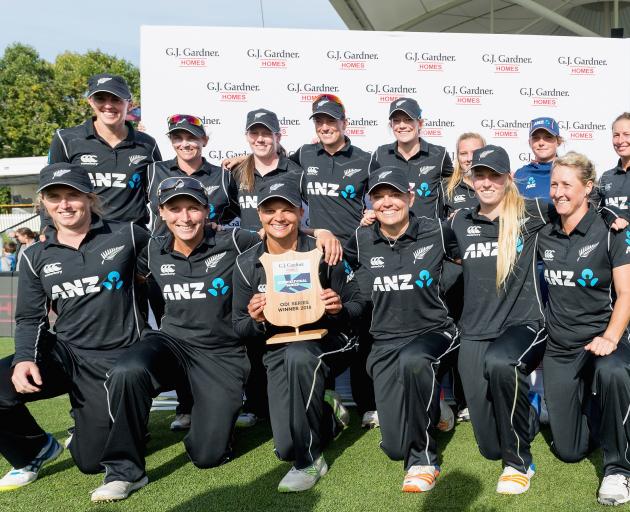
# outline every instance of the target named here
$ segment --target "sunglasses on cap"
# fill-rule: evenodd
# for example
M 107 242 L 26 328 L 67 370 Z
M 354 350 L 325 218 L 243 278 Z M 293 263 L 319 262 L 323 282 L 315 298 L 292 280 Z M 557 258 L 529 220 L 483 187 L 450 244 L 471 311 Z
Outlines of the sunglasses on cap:
M 190 115 L 180 114 L 175 114 L 167 117 L 167 123 L 170 125 L 176 125 L 183 122 L 186 122 L 192 125 L 202 127 L 203 125 L 202 121 L 198 117 Z
M 319 95 L 315 98 L 313 99 L 312 103 L 316 103 L 323 99 L 326 99 L 335 103 L 343 107 L 344 106 L 342 101 L 338 96 L 331 94 L 325 93 Z
M 185 188 L 194 190 L 199 191 L 205 194 L 205 190 L 202 184 L 198 180 L 194 178 L 182 177 L 172 177 L 164 180 L 159 184 L 158 191 L 158 197 L 167 192 L 176 189 Z

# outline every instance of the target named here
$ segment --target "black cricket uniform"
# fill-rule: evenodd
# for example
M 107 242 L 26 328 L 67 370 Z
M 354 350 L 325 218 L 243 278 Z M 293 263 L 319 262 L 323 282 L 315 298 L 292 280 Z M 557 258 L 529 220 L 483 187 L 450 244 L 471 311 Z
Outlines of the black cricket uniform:
M 460 323 L 461 341 L 458 366 L 479 450 L 487 459 L 500 460 L 525 474 L 531 464 L 530 444 L 536 432 L 534 418 L 530 418 L 529 383 L 528 375 L 537 367 L 542 358 L 547 338 L 536 270 L 536 245 L 537 233 L 549 220 L 549 206 L 537 199 L 526 199 L 521 235 L 517 241 L 517 256 L 513 271 L 499 291 L 495 286 L 499 228 L 499 217 L 493 221 L 478 213 L 478 208 L 461 210 L 452 217 L 450 223 L 457 239 L 462 257 L 464 281 L 464 307 Z
M 193 464 L 202 468 L 213 467 L 229 460 L 231 453 L 230 441 L 235 420 L 242 403 L 243 388 L 249 372 L 249 366 L 242 340 L 238 338 L 232 327 L 232 272 L 237 255 L 261 240 L 257 234 L 244 230 L 230 230 L 215 232 L 207 226 L 203 242 L 187 257 L 174 250 L 172 233 L 158 239 L 153 238 L 138 260 L 140 275 L 153 275 L 164 296 L 166 307 L 159 331 L 145 331 L 141 340 L 111 371 L 105 384 L 110 398 L 110 413 L 114 422 L 111 435 L 103 456 L 103 464 L 107 469 L 105 482 L 117 480 L 136 481 L 145 475 L 144 442 L 147 421 L 153 397 L 175 386 L 183 372 L 187 377 L 194 400 L 191 428 L 183 441 Z
M 238 204 L 240 208 L 240 228 L 256 231 L 260 230 L 262 226 L 259 218 L 257 209 L 258 205 L 258 195 L 263 186 L 271 180 L 278 178 L 281 173 L 288 172 L 295 174 L 295 179 L 298 180 L 298 185 L 302 174 L 302 169 L 291 160 L 284 155 L 280 155 L 280 157 L 277 168 L 267 173 L 263 176 L 256 169 L 254 172 L 254 186 L 251 192 L 244 189 L 241 183 L 238 183 L 238 178 L 237 176 L 238 194 Z
M 69 393 L 75 425 L 74 436 L 69 448 L 79 469 L 87 474 L 102 471 L 101 456 L 110 431 L 110 421 L 104 384 L 106 375 L 120 355 L 128 353 L 129 348 L 138 340 L 143 327 L 136 307 L 133 286 L 137 254 L 148 242 L 148 232 L 134 224 L 105 221 L 94 215 L 90 230 L 77 249 L 61 244 L 53 227 L 48 231 L 46 241 L 33 244 L 24 251 L 19 279 L 19 288 L 16 315 L 15 354 L 0 361 L 0 453 L 16 468 L 22 468 L 33 459 L 47 441 L 46 435 L 28 411 L 25 403 Z M 43 384 L 40 392 L 29 394 L 17 393 L 11 381 L 13 366 L 22 361 L 36 362 L 41 372 Z M 54 325 L 54 333 L 49 331 L 48 313 L 51 308 L 58 316 Z
M 395 142 L 378 147 L 373 156 L 370 168 L 371 172 L 381 167 L 392 166 L 405 169 L 408 173 L 410 188 L 414 191 L 416 196 L 411 210 L 417 217 L 422 216 L 430 218 L 439 218 L 442 213 L 442 180 L 450 176 L 453 172 L 453 166 L 450 156 L 444 147 L 432 144 L 420 138 L 420 150 L 407 161 L 398 150 L 398 143 Z
M 382 437 L 381 447 L 390 458 L 404 461 L 406 470 L 415 465 L 437 465 L 437 445 L 429 429 L 439 421 L 439 390 L 438 373 L 442 358 L 458 346 L 456 329 L 439 294 L 443 260 L 447 258 L 458 259 L 460 255 L 453 232 L 438 220 L 410 215 L 409 228 L 393 244 L 381 234 L 378 223 L 368 227 L 359 227 L 345 249 L 345 255 L 352 269 L 365 268 L 371 282 L 371 297 L 374 305 L 370 331 L 375 339 L 367 361 L 368 371 L 373 379 Z
M 614 298 L 612 270 L 616 267 L 630 264 L 630 230 L 615 232 L 609 229 L 592 207 L 568 236 L 562 229 L 560 219 L 544 228 L 539 235 L 539 253 L 544 263 L 544 274 L 550 291 L 546 311 L 549 340 L 543 363 L 545 394 L 554 442 L 554 450 L 563 461 L 574 462 L 588 455 L 591 430 L 588 423 L 597 419 L 585 414 L 590 397 L 597 401 L 601 412 L 599 423 L 591 425 L 593 431 L 598 432 L 603 451 L 605 475 L 621 473 L 630 477 L 630 463 L 625 456 L 630 436 L 630 427 L 627 423 L 627 412 L 630 406 L 630 341 L 627 330 L 613 353 L 602 357 L 585 350 L 584 346 L 605 332 L 611 315 Z
M 102 198 L 105 210 L 105 218 L 109 220 L 131 221 L 145 226 L 149 221 L 146 203 L 147 166 L 162 159 L 155 140 L 147 134 L 136 130 L 127 122 L 128 136 L 114 148 L 98 135 L 94 127 L 94 117 L 79 126 L 57 130 L 52 140 L 48 157 L 48 164 L 66 162 L 80 164 L 88 172 L 96 194 Z
M 480 204 L 473 188 L 462 180 L 454 187 L 452 200 L 446 193 L 448 180 L 445 180 L 442 185 L 444 193 L 444 207 L 442 215 L 442 218 L 448 219 L 456 210 L 470 208 L 474 208 Z
M 237 187 L 231 172 L 226 169 L 210 164 L 204 157 L 202 165 L 199 169 L 190 175 L 180 169 L 176 158 L 171 160 L 153 163 L 148 169 L 148 184 L 147 188 L 151 218 L 150 230 L 153 236 L 161 236 L 166 234 L 168 230 L 164 224 L 159 214 L 157 191 L 160 183 L 167 178 L 176 177 L 192 177 L 200 181 L 204 187 L 208 198 L 209 215 L 208 219 L 212 222 L 223 225 L 229 224 L 234 218 L 240 215 L 237 199 Z
M 296 469 L 302 469 L 314 463 L 322 452 L 326 444 L 336 433 L 332 409 L 324 401 L 325 383 L 327 379 L 341 373 L 347 366 L 346 353 L 351 350 L 354 342 L 342 333 L 347 330 L 347 324 L 360 316 L 364 306 L 352 275 L 346 273 L 342 264 L 331 267 L 322 262 L 319 269 L 320 280 L 324 289 L 331 288 L 340 295 L 343 305 L 342 311 L 335 316 L 326 314 L 317 322 L 303 326 L 304 330 L 326 328 L 329 332 L 323 339 L 268 346 L 263 359 L 267 372 L 270 416 L 276 455 L 282 460 L 294 460 Z M 233 321 L 236 334 L 245 338 L 255 338 L 264 345 L 266 339 L 287 329 L 278 328 L 266 322 L 258 323 L 249 315 L 247 307 L 253 295 L 266 291 L 266 275 L 259 259 L 266 250 L 264 240 L 238 257 L 234 274 Z M 315 239 L 302 233 L 298 233 L 297 252 L 307 252 L 316 248 Z
M 628 176 L 628 169 L 623 169 L 620 158 L 616 167 L 604 172 L 600 178 L 597 190 L 600 200 L 600 206 L 605 205 L 615 207 L 627 214 L 627 210 L 630 209 L 630 205 L 629 201 L 630 195 L 630 179 Z

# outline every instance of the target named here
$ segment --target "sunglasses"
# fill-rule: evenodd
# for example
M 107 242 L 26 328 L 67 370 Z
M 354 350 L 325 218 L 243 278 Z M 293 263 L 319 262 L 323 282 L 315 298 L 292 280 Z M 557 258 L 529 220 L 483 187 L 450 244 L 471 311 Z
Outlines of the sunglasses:
M 175 125 L 186 122 L 191 125 L 202 127 L 203 125 L 202 121 L 198 117 L 190 115 L 180 114 L 175 114 L 167 117 L 167 123 L 170 125 Z
M 313 103 L 316 103 L 323 99 L 326 99 L 335 103 L 341 106 L 342 107 L 344 106 L 342 101 L 338 96 L 326 93 L 325 94 L 321 94 L 316 97 L 313 101 Z
M 167 192 L 171 190 L 185 188 L 194 190 L 199 191 L 205 194 L 205 190 L 202 184 L 198 180 L 194 178 L 178 177 L 172 177 L 164 180 L 159 184 L 158 189 L 158 197 Z

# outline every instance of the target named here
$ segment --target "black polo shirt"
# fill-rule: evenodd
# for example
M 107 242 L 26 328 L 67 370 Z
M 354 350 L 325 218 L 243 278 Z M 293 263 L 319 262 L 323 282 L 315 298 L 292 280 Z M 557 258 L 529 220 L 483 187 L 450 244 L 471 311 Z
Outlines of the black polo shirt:
M 301 187 L 301 181 L 302 169 L 295 163 L 284 155 L 281 155 L 278 163 L 277 168 L 267 173 L 263 176 L 256 169 L 254 172 L 254 186 L 251 192 L 244 189 L 238 181 L 238 175 L 235 176 L 237 181 L 238 191 L 238 203 L 240 210 L 240 227 L 244 229 L 259 231 L 262 227 L 257 210 L 258 202 L 258 195 L 265 184 L 270 180 L 277 179 L 281 173 L 289 172 L 294 174 L 297 181 L 296 186 Z
M 445 180 L 442 185 L 443 189 L 443 201 L 444 205 L 443 210 L 443 218 L 447 219 L 454 212 L 459 209 L 474 208 L 478 206 L 479 202 L 474 190 L 474 189 L 462 180 L 455 188 L 453 191 L 453 196 L 451 200 L 446 193 L 448 184 L 448 180 Z
M 264 293 L 266 289 L 266 275 L 262 264 L 259 259 L 266 251 L 266 246 L 264 240 L 238 257 L 234 274 L 233 324 L 236 332 L 239 336 L 246 338 L 268 338 L 276 334 L 287 331 L 287 327 L 277 327 L 266 322 L 258 323 L 249 315 L 247 307 L 252 296 L 257 293 Z M 330 288 L 340 295 L 343 305 L 342 311 L 336 315 L 325 314 L 320 320 L 312 324 L 302 326 L 302 330 L 325 328 L 332 332 L 349 332 L 349 323 L 359 318 L 365 306 L 365 302 L 361 300 L 358 287 L 352 273 L 347 265 L 341 264 L 331 267 L 322 261 L 319 268 L 320 281 L 324 289 Z M 315 239 L 300 232 L 298 236 L 297 252 L 307 252 L 317 248 Z
M 56 230 L 52 226 L 47 232 L 47 241 L 36 243 L 25 249 L 22 256 L 16 312 L 15 354 L 13 364 L 22 361 L 37 361 L 41 347 L 39 343 L 49 326 L 48 317 L 49 307 L 58 315 L 54 327 L 58 339 L 78 350 L 95 351 L 119 349 L 130 345 L 138 340 L 143 324 L 136 306 L 133 287 L 137 255 L 147 244 L 148 234 L 145 230 L 129 222 L 104 221 L 95 215 L 88 233 L 77 249 L 58 243 Z
M 521 228 L 522 235 L 517 242 L 517 257 L 512 273 L 499 291 L 496 287 L 496 269 L 499 229 L 499 217 L 493 221 L 478 213 L 478 207 L 459 211 L 450 219 L 450 225 L 455 233 L 462 257 L 464 284 L 463 312 L 461 318 L 461 338 L 467 340 L 491 341 L 500 335 L 509 327 L 517 325 L 528 325 L 537 331 L 543 327 L 544 319 L 536 269 L 536 242 L 537 234 L 548 221 L 553 211 L 553 206 L 547 204 L 538 199 L 525 199 L 525 214 Z
M 431 218 L 439 218 L 441 214 L 441 207 L 442 195 L 441 184 L 443 179 L 449 177 L 453 171 L 453 165 L 449 155 L 444 147 L 428 143 L 425 139 L 420 139 L 420 150 L 407 161 L 398 150 L 398 143 L 394 142 L 390 144 L 379 146 L 375 152 L 370 167 L 370 173 L 379 167 L 390 166 L 402 168 L 408 172 L 410 187 L 415 193 L 415 200 L 411 211 L 417 216 L 423 216 Z
M 95 132 L 93 118 L 78 126 L 57 130 L 52 140 L 49 152 L 49 163 L 68 162 L 82 165 L 88 172 L 96 193 L 103 199 L 106 220 L 132 221 L 141 224 L 147 224 L 149 219 L 146 207 L 146 198 L 147 168 L 149 164 L 162 159 L 155 140 L 145 133 L 137 131 L 127 121 L 128 134 L 126 138 L 113 148 Z
M 544 227 L 539 234 L 538 249 L 544 264 L 544 276 L 549 288 L 549 299 L 546 308 L 547 329 L 551 339 L 548 346 L 549 350 L 580 350 L 596 336 L 602 335 L 606 329 L 611 316 L 614 294 L 612 272 L 613 268 L 630 264 L 630 229 L 619 232 L 612 231 L 593 208 L 589 210 L 569 235 L 564 233 L 559 219 Z
M 261 241 L 257 233 L 239 229 L 233 229 L 216 232 L 207 226 L 204 238 L 197 248 L 187 257 L 173 249 L 173 237 L 169 231 L 165 237 L 152 238 L 138 260 L 139 273 L 147 278 L 150 274 L 161 290 L 165 303 L 165 312 L 161 322 L 161 331 L 178 340 L 195 347 L 219 350 L 231 348 L 242 345 L 242 341 L 237 337 L 232 328 L 232 272 L 236 258 L 241 252 Z
M 621 164 L 621 160 L 619 160 L 618 165 L 614 168 L 604 172 L 600 178 L 597 190 L 600 198 L 600 205 L 613 206 L 623 211 L 624 216 L 627 216 L 630 208 L 629 197 L 630 199 L 630 178 L 628 175 L 628 170 L 624 170 Z
M 459 251 L 453 231 L 438 220 L 411 216 L 408 228 L 393 245 L 381 232 L 378 223 L 364 227 L 359 227 L 344 249 L 344 256 L 354 270 L 363 269 L 369 277 L 372 301 L 374 305 L 370 330 L 376 341 L 383 341 L 398 338 L 413 337 L 437 330 L 443 331 L 454 338 L 455 330 L 446 307 L 439 295 L 443 259 L 460 259 Z
M 303 145 L 290 158 L 298 163 L 304 171 L 302 190 L 303 196 L 308 204 L 309 227 L 327 229 L 344 241 L 349 239 L 360 222 L 365 208 L 364 198 L 367 188 L 371 155 L 351 144 L 350 138 L 345 137 L 345 145 L 331 156 L 320 143 Z
M 209 220 L 218 224 L 225 225 L 229 223 L 240 214 L 237 199 L 237 187 L 231 172 L 209 163 L 204 158 L 201 167 L 190 175 L 180 169 L 176 158 L 171 160 L 153 163 L 148 169 L 148 195 L 151 218 L 151 232 L 153 236 L 165 235 L 168 230 L 159 214 L 159 210 L 157 192 L 159 184 L 164 180 L 171 177 L 192 177 L 200 181 L 204 187 L 209 201 Z

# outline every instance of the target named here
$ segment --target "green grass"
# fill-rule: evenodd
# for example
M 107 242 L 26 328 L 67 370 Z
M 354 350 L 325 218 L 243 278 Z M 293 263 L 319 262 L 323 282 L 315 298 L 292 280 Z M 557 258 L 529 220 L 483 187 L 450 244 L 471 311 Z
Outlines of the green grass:
M 198 470 L 189 462 L 181 442 L 183 435 L 171 433 L 168 428 L 173 413 L 153 412 L 150 423 L 151 439 L 148 446 L 147 468 L 150 484 L 123 502 L 115 504 L 91 505 L 88 493 L 101 483 L 101 475 L 85 475 L 78 471 L 67 452 L 54 462 L 44 468 L 38 481 L 20 490 L 0 494 L 0 511 L 79 511 L 95 509 L 102 511 L 257 511 L 262 510 L 285 511 L 432 511 L 454 510 L 489 511 L 590 511 L 603 508 L 596 503 L 596 493 L 601 475 L 601 457 L 598 451 L 593 458 L 569 466 L 554 458 L 549 449 L 550 435 L 545 431 L 534 441 L 533 454 L 538 470 L 527 495 L 514 497 L 498 496 L 494 490 L 501 468 L 500 462 L 487 461 L 478 453 L 470 423 L 459 424 L 453 432 L 439 436 L 443 471 L 434 490 L 424 495 L 403 495 L 400 491 L 403 475 L 402 462 L 390 461 L 378 447 L 380 435 L 378 430 L 361 431 L 358 417 L 353 414 L 351 426 L 324 452 L 331 471 L 310 491 L 294 495 L 282 495 L 276 492 L 276 485 L 291 465 L 277 461 L 272 451 L 271 433 L 268 423 L 238 431 L 236 459 L 223 467 L 207 470 Z M 65 430 L 71 423 L 68 398 L 64 396 L 30 405 L 31 410 L 43 427 L 62 441 L 66 435 Z M 0 339 L 0 357 L 12 353 L 12 342 Z M 10 468 L 3 458 L 0 462 L 0 471 L 3 475 Z

